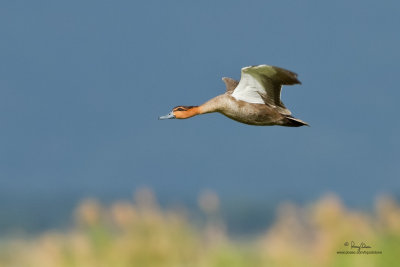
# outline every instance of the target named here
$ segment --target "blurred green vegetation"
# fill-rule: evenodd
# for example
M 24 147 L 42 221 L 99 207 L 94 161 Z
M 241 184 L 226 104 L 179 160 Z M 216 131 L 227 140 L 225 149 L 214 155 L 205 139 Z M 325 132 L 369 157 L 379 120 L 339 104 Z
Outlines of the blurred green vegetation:
M 72 229 L 61 231 L 50 231 L 34 237 L 17 237 L 0 240 L 0 266 L 49 267 L 61 266 L 108 267 L 128 266 L 147 267 L 157 266 L 180 267 L 203 267 L 280 266 L 319 266 L 398 266 L 400 261 L 400 207 L 393 199 L 386 197 L 378 198 L 373 214 L 348 210 L 335 195 L 328 195 L 313 204 L 301 207 L 288 203 L 282 204 L 278 209 L 275 223 L 259 235 L 247 240 L 235 240 L 228 236 L 224 224 L 219 215 L 219 199 L 213 192 L 206 192 L 199 197 L 199 205 L 207 219 L 203 227 L 191 222 L 185 214 L 184 209 L 164 210 L 159 207 L 151 191 L 142 190 L 135 194 L 134 202 L 120 202 L 106 207 L 93 200 L 87 200 L 80 204 L 75 213 L 76 223 Z M 337 254 L 337 251 L 357 251 L 344 244 L 352 241 L 358 244 L 362 242 L 371 247 L 363 251 L 382 251 L 382 254 L 345 255 Z

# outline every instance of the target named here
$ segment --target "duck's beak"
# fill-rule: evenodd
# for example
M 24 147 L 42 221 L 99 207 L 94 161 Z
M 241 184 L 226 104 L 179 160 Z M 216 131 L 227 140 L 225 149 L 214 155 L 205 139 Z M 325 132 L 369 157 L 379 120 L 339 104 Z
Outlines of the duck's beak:
M 159 119 L 159 120 L 168 119 L 175 119 L 175 117 L 173 113 L 173 111 L 170 112 L 170 113 L 164 116 L 160 116 Z

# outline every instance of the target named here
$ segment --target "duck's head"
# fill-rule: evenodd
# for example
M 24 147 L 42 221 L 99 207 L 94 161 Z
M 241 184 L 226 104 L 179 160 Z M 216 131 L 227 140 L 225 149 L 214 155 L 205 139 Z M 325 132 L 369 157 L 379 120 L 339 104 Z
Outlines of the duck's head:
M 164 116 L 160 116 L 159 119 L 183 119 L 189 118 L 191 117 L 199 114 L 199 107 L 197 106 L 176 106 L 178 107 L 174 107 L 170 113 Z

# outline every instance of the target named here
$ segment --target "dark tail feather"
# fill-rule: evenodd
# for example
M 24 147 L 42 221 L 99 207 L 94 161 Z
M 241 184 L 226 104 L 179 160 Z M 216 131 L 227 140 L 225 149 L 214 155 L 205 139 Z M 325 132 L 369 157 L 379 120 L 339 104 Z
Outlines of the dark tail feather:
M 309 124 L 301 120 L 290 116 L 286 116 L 283 122 L 283 126 L 292 127 L 309 126 Z

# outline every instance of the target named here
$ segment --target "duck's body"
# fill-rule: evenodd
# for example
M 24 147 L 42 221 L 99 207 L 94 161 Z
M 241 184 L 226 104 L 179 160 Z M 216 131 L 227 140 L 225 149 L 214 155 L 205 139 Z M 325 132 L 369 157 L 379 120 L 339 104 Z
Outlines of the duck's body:
M 227 93 L 218 96 L 210 100 L 202 105 L 198 107 L 200 114 L 215 112 L 221 113 L 229 118 L 239 122 L 251 125 L 258 125 L 262 126 L 275 125 L 281 119 L 281 114 L 274 109 L 269 106 L 264 104 L 250 103 L 240 100 L 236 100 L 229 92 L 225 92 Z
M 166 116 L 160 117 L 160 119 L 174 118 L 183 119 L 192 117 L 196 115 L 215 112 L 219 112 L 230 118 L 239 122 L 251 125 L 265 126 L 276 125 L 294 127 L 303 126 L 308 124 L 291 116 L 291 112 L 284 106 L 280 99 L 281 86 L 284 84 L 290 85 L 300 83 L 297 79 L 297 75 L 295 73 L 276 67 L 265 65 L 246 67 L 242 69 L 242 76 L 240 82 L 234 80 L 229 78 L 223 78 L 227 88 L 227 92 L 208 101 L 200 106 L 181 106 L 175 107 L 171 113 Z

